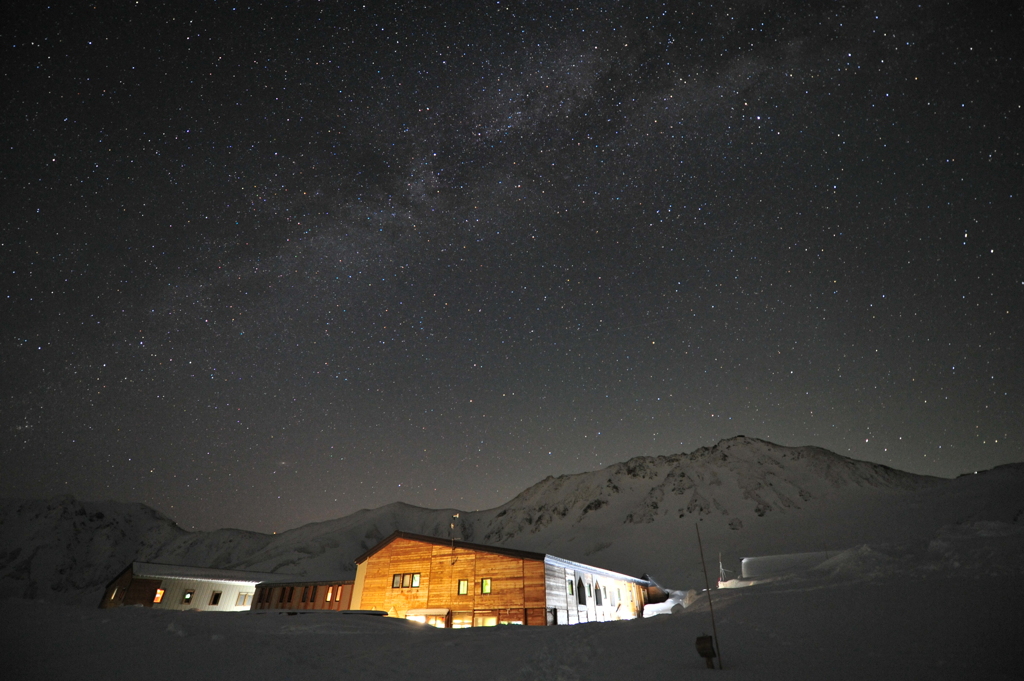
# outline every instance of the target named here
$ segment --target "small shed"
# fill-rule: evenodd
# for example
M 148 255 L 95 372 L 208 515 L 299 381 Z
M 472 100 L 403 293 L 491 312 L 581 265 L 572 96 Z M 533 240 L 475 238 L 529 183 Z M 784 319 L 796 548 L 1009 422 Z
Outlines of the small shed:
M 132 563 L 108 584 L 99 607 L 108 608 L 136 605 L 161 609 L 229 612 L 249 610 L 252 606 L 257 584 L 293 577 L 269 573 L 140 562 Z

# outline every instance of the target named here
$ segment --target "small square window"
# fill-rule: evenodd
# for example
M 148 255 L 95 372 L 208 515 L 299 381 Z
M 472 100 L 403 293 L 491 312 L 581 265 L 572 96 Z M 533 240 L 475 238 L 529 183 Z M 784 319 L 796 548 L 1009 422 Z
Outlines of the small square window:
M 240 607 L 250 605 L 251 599 L 252 594 L 246 593 L 239 593 L 236 599 L 236 607 Z
M 483 578 L 481 581 L 481 594 L 491 594 L 491 578 Z
M 468 595 L 468 580 L 458 580 L 458 595 Z
M 400 588 L 402 584 L 402 574 L 393 574 L 392 588 Z
M 411 588 L 412 575 L 411 573 L 407 573 L 402 575 L 402 588 Z
M 186 590 L 182 598 L 182 604 L 191 604 L 194 594 L 194 590 Z
M 165 590 L 161 588 L 158 588 L 155 593 L 153 600 L 153 604 L 161 603 L 165 592 Z
M 223 592 L 217 592 L 213 592 L 210 599 L 209 606 L 218 606 Z
M 420 582 L 421 574 L 419 573 L 412 573 L 412 582 L 411 586 L 414 588 L 418 588 L 420 586 Z

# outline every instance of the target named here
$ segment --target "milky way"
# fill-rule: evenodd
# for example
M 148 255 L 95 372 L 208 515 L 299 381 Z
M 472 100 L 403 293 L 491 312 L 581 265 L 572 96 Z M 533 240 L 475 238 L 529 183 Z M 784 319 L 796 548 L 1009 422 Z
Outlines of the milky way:
M 496 506 L 544 476 L 590 470 L 635 455 L 671 455 L 741 433 L 790 445 L 812 444 L 914 472 L 950 476 L 1023 458 L 1024 304 L 1021 12 L 1014 3 L 594 2 L 579 6 L 540 2 L 169 4 L 102 2 L 71 7 L 8 6 L 2 31 L 2 464 L 0 495 L 71 495 L 148 502 L 188 526 L 278 530 L 395 501 L 467 509 Z

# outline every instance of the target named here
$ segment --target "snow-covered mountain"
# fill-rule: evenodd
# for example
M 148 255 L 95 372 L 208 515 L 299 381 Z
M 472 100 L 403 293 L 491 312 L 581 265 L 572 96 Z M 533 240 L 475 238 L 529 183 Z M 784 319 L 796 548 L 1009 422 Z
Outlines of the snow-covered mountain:
M 736 570 L 742 556 L 840 549 L 866 543 L 915 543 L 923 546 L 953 526 L 981 522 L 1024 524 L 1024 465 L 1012 465 L 952 480 L 920 476 L 849 458 L 815 447 L 791 448 L 740 436 L 688 453 L 659 457 L 638 457 L 592 472 L 544 479 L 497 509 L 460 513 L 456 533 L 465 540 L 545 552 L 637 575 L 648 572 L 667 584 L 684 588 L 702 583 L 695 525 L 699 525 L 710 569 L 717 571 L 718 554 L 729 569 Z M 47 500 L 7 500 L 0 502 L 0 595 L 92 600 L 107 581 L 132 560 L 259 570 L 311 576 L 353 575 L 353 559 L 395 530 L 447 537 L 454 509 L 426 509 L 397 503 L 273 535 L 237 530 L 186 532 L 160 513 L 141 504 L 79 501 L 68 496 Z

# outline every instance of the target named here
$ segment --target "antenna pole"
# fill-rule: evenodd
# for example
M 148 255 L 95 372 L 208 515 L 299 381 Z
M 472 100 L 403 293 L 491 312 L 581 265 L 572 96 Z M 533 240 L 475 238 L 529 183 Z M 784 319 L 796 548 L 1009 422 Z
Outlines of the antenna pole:
M 718 657 L 719 670 L 722 670 L 722 660 L 715 621 L 709 583 L 699 530 L 699 525 L 695 523 L 695 527 L 697 534 L 702 566 L 704 574 L 711 618 L 714 638 L 714 643 Z

